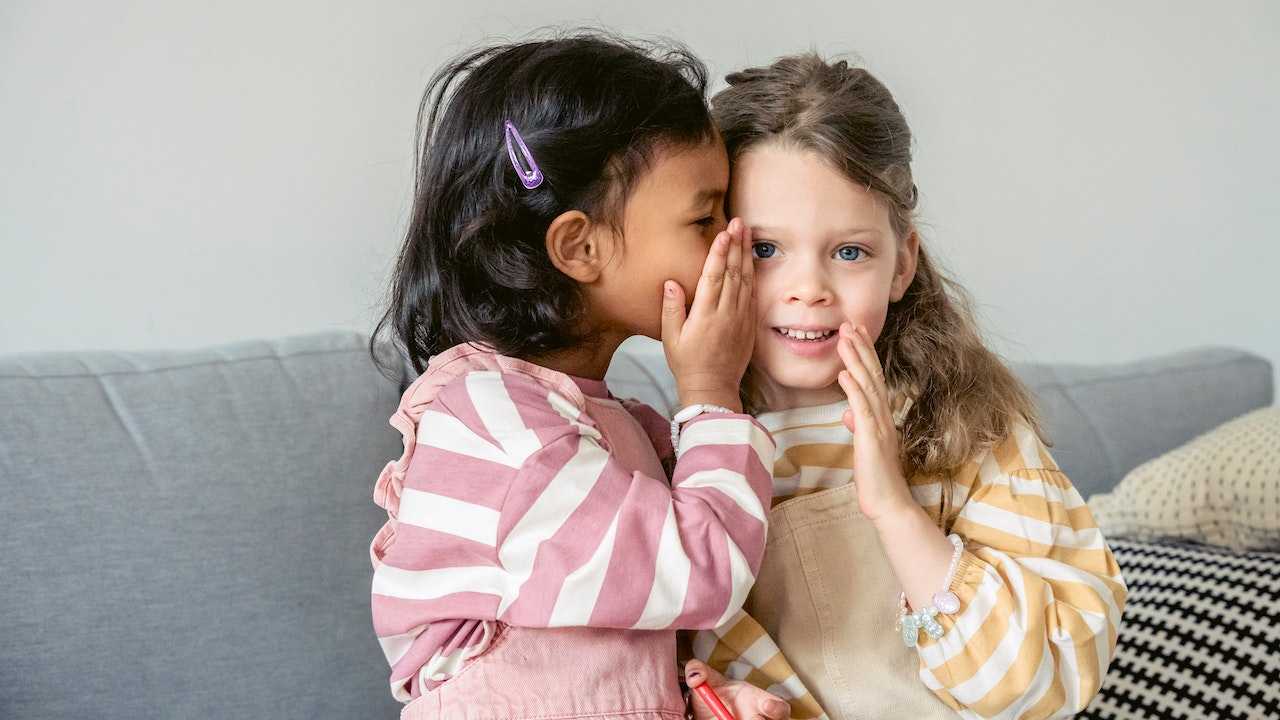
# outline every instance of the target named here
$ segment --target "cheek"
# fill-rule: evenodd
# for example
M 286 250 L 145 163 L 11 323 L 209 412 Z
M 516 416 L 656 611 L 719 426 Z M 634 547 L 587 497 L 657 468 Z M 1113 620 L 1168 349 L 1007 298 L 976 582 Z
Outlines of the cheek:
M 866 288 L 861 290 L 850 289 L 840 294 L 839 303 L 844 317 L 855 324 L 864 325 L 873 338 L 877 337 L 884 324 L 887 315 L 888 301 L 888 291 L 881 292 L 879 288 Z
M 760 263 L 756 263 L 755 268 L 755 276 L 756 286 L 755 290 L 757 317 L 762 322 L 766 321 L 778 294 L 776 274 L 766 271 L 762 272 Z
M 692 238 L 680 247 L 667 254 L 665 262 L 657 265 L 666 265 L 671 278 L 679 282 L 690 295 L 695 291 L 707 257 L 708 248 L 703 246 L 698 238 Z

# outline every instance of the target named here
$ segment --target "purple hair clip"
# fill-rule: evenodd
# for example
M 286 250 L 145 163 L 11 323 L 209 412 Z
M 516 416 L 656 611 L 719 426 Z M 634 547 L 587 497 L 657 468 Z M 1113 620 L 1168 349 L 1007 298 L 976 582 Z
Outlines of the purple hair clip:
M 519 132 L 510 120 L 506 120 L 505 125 L 505 139 L 510 160 L 517 173 L 523 186 L 527 189 L 531 190 L 540 186 L 544 180 L 544 176 Z M 521 164 L 516 153 L 515 145 L 518 145 L 521 153 L 528 166 L 527 171 Z

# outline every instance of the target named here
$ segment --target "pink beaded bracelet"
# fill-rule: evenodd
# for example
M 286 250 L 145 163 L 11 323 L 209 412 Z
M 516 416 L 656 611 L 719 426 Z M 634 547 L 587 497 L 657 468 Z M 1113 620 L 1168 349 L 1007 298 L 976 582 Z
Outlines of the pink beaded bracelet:
M 942 590 L 932 595 L 933 604 L 913 613 L 909 609 L 905 592 L 899 594 L 899 615 L 894 627 L 900 631 L 904 644 L 908 647 L 916 647 L 918 643 L 918 632 L 922 629 L 933 639 L 941 638 L 944 632 L 942 627 L 934 618 L 940 613 L 950 615 L 960 611 L 960 599 L 949 589 L 951 585 L 964 549 L 964 542 L 957 534 L 951 533 L 947 538 L 955 548 Z

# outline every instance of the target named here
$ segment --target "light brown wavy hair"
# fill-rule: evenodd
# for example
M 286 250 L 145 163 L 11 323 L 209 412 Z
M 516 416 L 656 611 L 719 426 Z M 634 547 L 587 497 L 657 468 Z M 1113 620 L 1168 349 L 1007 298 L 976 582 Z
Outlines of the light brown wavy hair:
M 1046 442 L 1031 393 L 998 356 L 984 345 L 977 327 L 968 293 L 944 273 L 921 240 L 915 277 L 902 299 L 889 305 L 885 327 L 875 344 L 895 409 L 912 400 L 901 420 L 901 454 L 907 478 L 919 474 L 948 476 L 1010 434 L 1015 423 L 1025 422 Z M 814 53 L 781 58 L 768 67 L 750 68 L 727 76 L 728 87 L 712 97 L 713 113 L 733 162 L 754 147 L 770 144 L 812 152 L 859 185 L 868 188 L 889 211 L 890 224 L 899 243 L 917 231 L 916 214 L 918 195 L 911 168 L 911 133 L 904 116 L 888 89 L 867 70 L 841 61 L 830 63 Z M 764 411 L 749 372 L 743 390 L 744 404 L 753 412 Z

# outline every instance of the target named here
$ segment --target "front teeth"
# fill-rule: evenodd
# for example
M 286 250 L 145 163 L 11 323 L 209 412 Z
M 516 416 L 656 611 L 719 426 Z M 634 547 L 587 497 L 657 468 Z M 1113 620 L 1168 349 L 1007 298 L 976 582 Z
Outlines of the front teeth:
M 816 340 L 825 339 L 835 333 L 831 330 L 823 331 L 811 331 L 795 330 L 787 328 L 777 328 L 778 332 L 788 337 L 799 340 Z

